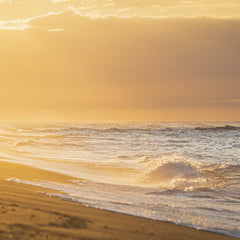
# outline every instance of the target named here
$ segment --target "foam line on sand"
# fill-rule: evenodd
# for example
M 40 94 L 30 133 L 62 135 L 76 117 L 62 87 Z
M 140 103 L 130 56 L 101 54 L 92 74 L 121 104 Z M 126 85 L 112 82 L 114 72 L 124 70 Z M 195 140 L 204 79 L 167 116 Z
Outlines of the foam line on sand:
M 204 231 L 200 231 L 190 228 L 173 224 L 136 217 L 82 206 L 78 205 L 77 203 L 64 201 L 58 198 L 48 196 L 44 194 L 39 194 L 39 188 L 32 186 L 5 181 L 8 178 L 16 178 L 33 181 L 37 179 L 60 182 L 68 182 L 69 177 L 54 173 L 25 166 L 6 162 L 0 162 L 0 239 L 20 239 L 43 240 L 47 239 L 56 240 L 66 239 L 70 240 L 85 239 L 125 239 L 139 240 L 144 239 L 164 239 L 173 240 L 177 239 L 188 240 L 202 239 L 207 240 L 229 240 L 234 238 Z

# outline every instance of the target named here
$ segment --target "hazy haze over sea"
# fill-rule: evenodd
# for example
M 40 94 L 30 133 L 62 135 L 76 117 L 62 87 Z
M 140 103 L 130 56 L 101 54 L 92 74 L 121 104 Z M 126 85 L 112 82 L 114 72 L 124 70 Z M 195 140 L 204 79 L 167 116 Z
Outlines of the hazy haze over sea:
M 61 173 L 83 179 L 64 184 L 40 181 L 32 182 L 16 179 L 12 175 L 10 180 L 44 187 L 56 190 L 61 190 L 63 194 L 49 194 L 51 195 L 75 201 L 85 205 L 155 219 L 173 222 L 202 229 L 205 229 L 239 237 L 240 233 L 239 223 L 240 217 L 240 122 L 171 122 L 148 122 L 144 123 L 116 123 L 62 124 L 43 123 L 37 124 L 20 123 L 16 124 L 1 124 L 1 137 L 0 160 L 24 164 Z

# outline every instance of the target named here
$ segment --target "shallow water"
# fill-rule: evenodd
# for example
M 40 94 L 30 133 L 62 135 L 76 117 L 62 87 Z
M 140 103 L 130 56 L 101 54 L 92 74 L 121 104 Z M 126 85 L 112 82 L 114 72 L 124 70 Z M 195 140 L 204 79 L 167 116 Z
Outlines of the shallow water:
M 180 224 L 222 233 L 240 238 L 240 122 L 215 123 L 199 122 L 177 123 L 150 123 L 92 124 L 32 124 L 22 123 L 1 125 L 0 146 L 0 160 L 20 163 L 65 174 L 83 179 L 79 181 L 72 181 L 67 184 L 39 181 L 34 183 L 16 179 L 12 175 L 10 180 L 23 183 L 36 185 L 56 190 L 60 190 L 64 193 L 57 196 L 86 205 L 129 214 L 161 220 L 174 222 Z

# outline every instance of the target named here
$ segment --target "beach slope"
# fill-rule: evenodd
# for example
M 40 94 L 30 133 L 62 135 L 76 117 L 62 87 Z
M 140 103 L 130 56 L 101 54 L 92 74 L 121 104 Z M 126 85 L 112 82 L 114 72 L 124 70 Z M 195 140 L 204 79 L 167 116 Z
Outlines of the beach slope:
M 80 206 L 77 203 L 64 201 L 58 198 L 48 196 L 40 193 L 44 189 L 6 181 L 7 178 L 16 178 L 28 180 L 33 180 L 40 179 L 49 181 L 64 182 L 68 181 L 69 177 L 58 174 L 21 165 L 5 162 L 0 162 L 0 239 L 8 240 L 9 239 L 29 239 L 33 240 L 58 239 L 70 240 L 89 239 L 125 239 L 139 240 L 144 239 L 162 239 L 173 240 L 177 239 L 186 240 L 204 239 L 205 240 L 229 240 L 234 238 L 226 236 L 193 229 L 173 224 L 110 212 L 97 209 Z

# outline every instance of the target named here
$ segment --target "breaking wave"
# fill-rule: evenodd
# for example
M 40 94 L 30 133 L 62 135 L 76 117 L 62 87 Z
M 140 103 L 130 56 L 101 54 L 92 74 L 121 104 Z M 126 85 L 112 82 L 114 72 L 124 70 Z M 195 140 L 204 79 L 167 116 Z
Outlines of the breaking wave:
M 192 190 L 196 188 L 203 188 L 211 186 L 217 187 L 219 186 L 228 184 L 229 181 L 232 180 L 231 176 L 234 171 L 239 173 L 240 165 L 214 164 L 206 164 L 193 161 L 182 156 L 174 155 L 164 156 L 158 159 L 152 160 L 147 164 L 146 170 L 144 174 L 143 182 L 148 185 L 151 185 L 155 187 L 173 188 L 177 189 Z

